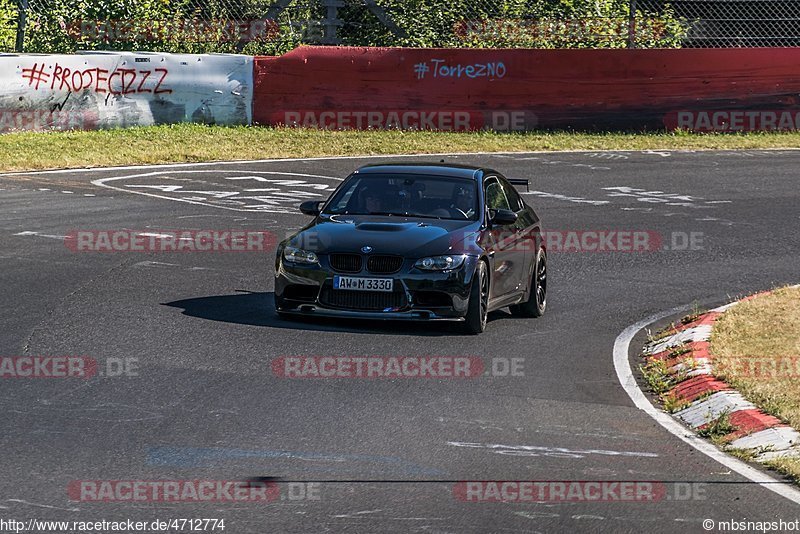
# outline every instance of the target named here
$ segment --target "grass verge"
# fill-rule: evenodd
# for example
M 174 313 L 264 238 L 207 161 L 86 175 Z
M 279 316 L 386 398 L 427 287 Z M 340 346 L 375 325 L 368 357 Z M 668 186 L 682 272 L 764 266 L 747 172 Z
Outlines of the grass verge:
M 732 385 L 748 399 L 767 412 L 785 421 L 796 429 L 800 429 L 800 288 L 783 288 L 741 303 L 727 311 L 715 323 L 711 343 L 711 351 L 714 355 L 714 373 Z M 800 480 L 800 459 L 783 459 L 772 463 L 774 467 L 796 480 Z
M 695 134 L 683 132 L 637 133 L 594 133 L 548 132 L 508 133 L 482 132 L 459 133 L 416 131 L 339 131 L 254 127 L 225 127 L 182 124 L 178 125 L 84 132 L 14 133 L 0 135 L 0 172 L 67 168 L 300 157 L 475 152 L 517 152 L 547 150 L 747 149 L 800 148 L 800 133 L 788 132 L 734 134 Z

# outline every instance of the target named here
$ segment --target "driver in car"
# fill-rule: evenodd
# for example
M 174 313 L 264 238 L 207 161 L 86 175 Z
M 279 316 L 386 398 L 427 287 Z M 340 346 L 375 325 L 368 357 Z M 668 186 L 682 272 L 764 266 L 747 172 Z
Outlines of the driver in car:
M 466 219 L 470 219 L 475 213 L 474 204 L 474 197 L 473 192 L 470 188 L 464 187 L 458 187 L 455 193 L 455 197 L 451 209 L 455 210 L 458 214 Z
M 365 187 L 360 194 L 360 203 L 364 212 L 368 214 L 380 212 L 382 211 L 383 203 L 381 196 L 377 188 L 371 187 Z

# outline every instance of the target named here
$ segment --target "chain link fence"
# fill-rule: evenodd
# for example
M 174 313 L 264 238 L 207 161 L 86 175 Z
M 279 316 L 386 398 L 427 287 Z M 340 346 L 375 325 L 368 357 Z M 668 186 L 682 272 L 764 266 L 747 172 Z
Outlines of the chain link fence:
M 130 50 L 197 53 L 208 52 L 233 52 L 257 55 L 282 53 L 302 44 L 367 46 L 588 48 L 648 48 L 797 46 L 800 42 L 800 0 L 573 0 L 569 3 L 558 0 L 102 0 L 0 0 L 0 52 L 67 53 L 82 50 Z

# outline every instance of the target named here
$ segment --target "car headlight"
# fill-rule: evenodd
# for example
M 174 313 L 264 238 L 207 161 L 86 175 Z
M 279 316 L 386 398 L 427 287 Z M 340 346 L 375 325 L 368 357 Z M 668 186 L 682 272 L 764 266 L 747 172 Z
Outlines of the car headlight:
M 310 265 L 311 264 L 318 264 L 318 256 L 313 252 L 293 247 L 284 247 L 283 256 L 286 261 L 293 263 Z
M 464 263 L 466 256 L 464 255 L 447 255 L 443 256 L 438 256 L 422 258 L 415 263 L 415 267 L 422 270 L 433 271 L 443 271 L 457 269 Z

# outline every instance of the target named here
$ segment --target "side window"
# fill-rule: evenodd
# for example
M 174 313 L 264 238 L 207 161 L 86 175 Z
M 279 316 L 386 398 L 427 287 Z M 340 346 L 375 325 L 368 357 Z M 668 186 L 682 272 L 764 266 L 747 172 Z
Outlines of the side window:
M 506 209 L 506 210 L 510 209 L 509 204 L 501 185 L 496 179 L 495 179 L 486 186 L 486 205 L 488 209 Z
M 503 180 L 502 185 L 512 211 L 517 212 L 523 209 L 524 205 L 520 196 L 516 189 L 509 183 Z

